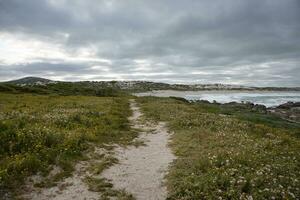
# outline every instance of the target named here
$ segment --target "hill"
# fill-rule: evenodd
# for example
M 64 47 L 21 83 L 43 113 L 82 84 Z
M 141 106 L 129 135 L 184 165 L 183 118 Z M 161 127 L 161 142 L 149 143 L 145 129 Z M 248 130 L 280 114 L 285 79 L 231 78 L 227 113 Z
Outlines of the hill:
M 38 85 L 42 85 L 52 83 L 54 83 L 58 81 L 53 81 L 48 79 L 37 77 L 25 77 L 23 78 L 19 78 L 21 79 L 12 80 L 7 82 L 5 82 L 10 84 L 27 85 L 34 85 L 34 84 Z

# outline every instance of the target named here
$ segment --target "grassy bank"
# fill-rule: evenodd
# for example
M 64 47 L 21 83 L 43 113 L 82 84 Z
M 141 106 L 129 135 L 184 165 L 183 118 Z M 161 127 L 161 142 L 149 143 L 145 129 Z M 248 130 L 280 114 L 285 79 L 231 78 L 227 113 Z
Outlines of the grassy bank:
M 181 100 L 169 98 L 142 97 L 137 99 L 146 117 L 156 121 L 165 121 L 169 123 L 169 128 L 173 133 L 171 147 L 178 158 L 173 164 L 167 178 L 167 184 L 169 192 L 169 199 L 291 199 L 296 199 L 300 197 L 300 152 L 299 127 L 265 115 L 245 110 L 238 112 L 233 108 L 227 108 L 226 112 L 219 106 L 200 103 L 189 103 Z
M 12 191 L 23 183 L 24 178 L 36 173 L 41 172 L 46 175 L 53 165 L 61 166 L 63 172 L 58 176 L 63 177 L 70 175 L 74 166 L 73 162 L 82 158 L 82 153 L 90 147 L 93 143 L 99 145 L 106 143 L 119 143 L 128 144 L 137 134 L 130 130 L 127 118 L 131 113 L 127 97 L 105 97 L 71 96 L 44 95 L 22 94 L 8 94 L 0 93 L 0 193 L 7 191 Z
M 45 85 L 26 85 L 22 86 L 14 84 L 6 83 L 0 83 L 0 92 L 15 94 L 22 94 L 27 93 L 31 94 L 52 95 L 67 95 L 65 96 L 74 95 L 92 96 L 111 97 L 117 97 L 126 96 L 127 94 L 126 92 L 122 91 L 117 87 L 114 87 L 106 85 L 99 85 L 87 82 L 59 82 L 57 83 L 53 83 Z

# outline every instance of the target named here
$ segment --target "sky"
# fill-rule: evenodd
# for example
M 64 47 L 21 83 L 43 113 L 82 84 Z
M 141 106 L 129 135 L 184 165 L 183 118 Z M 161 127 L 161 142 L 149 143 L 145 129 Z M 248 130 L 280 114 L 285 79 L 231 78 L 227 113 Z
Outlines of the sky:
M 25 0 L 0 0 L 0 81 L 4 81 L 29 76 L 35 76 L 58 80 L 72 81 L 87 80 L 142 80 L 172 83 L 216 83 L 261 86 L 300 86 L 300 0 L 167 0 Z

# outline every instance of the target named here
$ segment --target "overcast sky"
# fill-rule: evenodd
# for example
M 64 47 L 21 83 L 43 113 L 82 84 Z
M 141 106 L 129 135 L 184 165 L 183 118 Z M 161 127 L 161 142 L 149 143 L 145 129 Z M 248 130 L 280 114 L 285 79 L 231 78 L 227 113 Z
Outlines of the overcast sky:
M 147 80 L 176 83 L 214 83 L 237 84 L 260 86 L 300 86 L 300 0 L 144 0 L 0 0 L 0 81 L 8 80 L 28 76 L 39 76 L 51 79 L 72 81 L 83 80 Z

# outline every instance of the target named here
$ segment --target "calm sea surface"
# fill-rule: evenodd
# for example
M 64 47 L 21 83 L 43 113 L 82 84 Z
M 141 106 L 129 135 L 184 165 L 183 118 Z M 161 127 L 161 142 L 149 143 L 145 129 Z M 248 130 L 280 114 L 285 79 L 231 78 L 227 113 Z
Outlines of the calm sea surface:
M 267 91 L 183 91 L 161 90 L 149 92 L 141 93 L 135 93 L 136 96 L 153 96 L 166 97 L 173 96 L 180 97 L 184 98 L 188 100 L 207 100 L 211 102 L 215 100 L 220 103 L 226 103 L 234 101 L 237 102 L 248 101 L 257 104 L 262 104 L 268 107 L 275 106 L 291 101 L 296 102 L 300 102 L 300 92 L 285 92 L 271 91 L 273 92 Z

